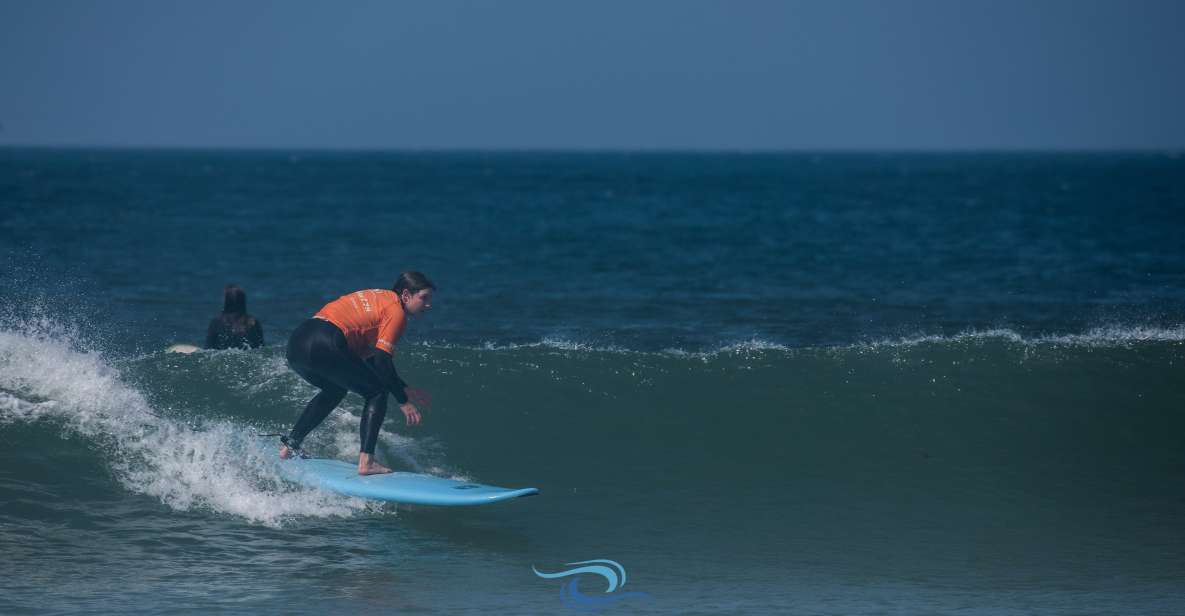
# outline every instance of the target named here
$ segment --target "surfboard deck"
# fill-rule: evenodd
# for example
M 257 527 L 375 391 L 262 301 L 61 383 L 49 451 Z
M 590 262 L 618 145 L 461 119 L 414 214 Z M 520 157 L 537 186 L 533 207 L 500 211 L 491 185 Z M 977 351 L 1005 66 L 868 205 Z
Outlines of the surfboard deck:
M 376 500 L 412 504 L 454 506 L 483 505 L 538 494 L 538 488 L 514 489 L 460 481 L 416 473 L 402 472 L 365 476 L 357 475 L 357 465 L 337 460 L 310 458 L 294 458 L 281 462 L 282 471 L 291 479 L 303 484 L 332 491 L 346 495 Z

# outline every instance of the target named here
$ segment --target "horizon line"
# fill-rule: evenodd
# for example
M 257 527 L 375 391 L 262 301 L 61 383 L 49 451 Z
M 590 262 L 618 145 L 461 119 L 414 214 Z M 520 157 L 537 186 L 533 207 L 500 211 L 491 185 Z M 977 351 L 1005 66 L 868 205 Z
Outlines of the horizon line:
M 831 154 L 1160 154 L 1173 156 L 1185 154 L 1185 146 L 1147 147 L 1068 147 L 1046 146 L 1022 147 L 862 147 L 765 147 L 743 148 L 726 147 L 612 146 L 502 146 L 498 147 L 478 146 L 291 146 L 197 145 L 0 143 L 0 150 L 118 151 L 161 152 L 230 152 L 253 153 L 408 154 L 450 153 L 527 154 L 553 153 L 558 154 L 791 154 L 808 155 Z

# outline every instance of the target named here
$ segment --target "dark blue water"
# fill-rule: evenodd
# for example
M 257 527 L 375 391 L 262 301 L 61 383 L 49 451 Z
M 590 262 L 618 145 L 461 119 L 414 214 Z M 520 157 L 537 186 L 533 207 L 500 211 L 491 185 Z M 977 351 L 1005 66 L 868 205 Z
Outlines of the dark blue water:
M 1185 158 L 1156 154 L 869 154 L 369 153 L 1 150 L 0 178 L 0 613 L 119 612 L 313 612 L 558 613 L 571 611 L 571 581 L 606 613 L 1174 614 L 1185 607 L 1185 271 Z M 313 391 L 285 366 L 282 346 L 292 328 L 328 300 L 358 288 L 385 287 L 404 269 L 424 270 L 440 287 L 433 311 L 411 324 L 399 350 L 400 373 L 435 399 L 418 430 L 388 420 L 378 455 L 398 468 L 543 491 L 541 497 L 467 510 L 369 504 L 288 484 L 277 471 L 273 441 L 256 434 L 286 430 Z M 174 343 L 199 343 L 228 282 L 246 288 L 249 308 L 264 324 L 266 348 L 182 355 L 162 352 Z M 356 456 L 358 399 L 351 397 L 308 441 L 316 454 L 348 460 Z M 535 575 L 589 559 L 612 559 L 628 569 L 628 584 L 611 594 L 595 573 L 551 581 Z
M 424 270 L 442 286 L 437 316 L 416 329 L 421 338 L 465 344 L 533 342 L 547 337 L 640 349 L 699 349 L 755 338 L 793 346 L 844 343 L 897 336 L 1007 327 L 1022 333 L 1074 333 L 1105 324 L 1181 324 L 1185 303 L 1185 159 L 1161 155 L 974 155 L 342 154 L 8 151 L 0 153 L 0 186 L 5 211 L 0 237 L 14 264 L 36 264 L 25 275 L 87 290 L 86 299 L 139 343 L 155 349 L 162 339 L 198 339 L 203 319 L 219 308 L 219 289 L 230 280 L 247 288 L 252 306 L 278 335 L 342 290 L 387 286 L 402 269 Z

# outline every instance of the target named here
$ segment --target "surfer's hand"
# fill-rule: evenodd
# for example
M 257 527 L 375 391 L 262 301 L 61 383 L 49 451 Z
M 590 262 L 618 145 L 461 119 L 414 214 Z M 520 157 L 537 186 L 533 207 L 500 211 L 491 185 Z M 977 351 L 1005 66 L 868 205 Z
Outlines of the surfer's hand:
M 400 405 L 400 409 L 406 417 L 407 426 L 412 426 L 419 425 L 421 421 L 421 416 L 415 404 L 409 401 Z

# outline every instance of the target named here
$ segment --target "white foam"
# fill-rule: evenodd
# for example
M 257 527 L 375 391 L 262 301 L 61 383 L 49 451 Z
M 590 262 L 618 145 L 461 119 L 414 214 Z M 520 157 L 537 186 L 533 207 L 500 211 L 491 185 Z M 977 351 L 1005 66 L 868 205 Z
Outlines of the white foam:
M 909 347 L 928 344 L 998 341 L 1027 346 L 1045 345 L 1097 347 L 1123 347 L 1147 343 L 1176 343 L 1185 342 L 1185 325 L 1166 327 L 1111 325 L 1093 328 L 1082 334 L 1048 334 L 1028 337 L 1009 329 L 970 330 L 950 336 L 934 335 L 921 335 L 907 338 L 889 339 L 854 345 L 855 348 L 868 349 Z
M 564 351 L 604 352 L 617 353 L 633 353 L 633 351 L 611 345 L 602 347 L 580 342 L 558 338 L 546 337 L 536 342 L 524 343 L 508 343 L 500 344 L 488 341 L 474 350 L 494 351 L 526 349 L 550 349 Z M 434 345 L 432 346 L 447 346 L 447 345 Z
M 719 353 L 731 354 L 767 351 L 790 351 L 791 347 L 754 337 L 746 341 L 736 342 L 722 346 L 714 352 Z
M 0 394 L 0 422 L 52 422 L 68 434 L 82 436 L 102 451 L 114 476 L 127 490 L 159 499 L 162 503 L 180 511 L 205 510 L 241 517 L 252 522 L 275 526 L 298 516 L 335 517 L 376 510 L 376 506 L 365 501 L 295 486 L 280 479 L 274 441 L 258 438 L 252 431 L 228 421 L 205 421 L 196 429 L 182 420 L 160 416 L 141 393 L 121 380 L 119 373 L 97 352 L 74 348 L 75 333 L 46 321 L 19 324 L 15 329 L 0 329 Z
M 1113 325 L 1090 329 L 1086 334 L 1050 337 L 1050 341 L 1064 344 L 1105 345 L 1125 345 L 1138 343 L 1161 342 L 1185 342 L 1185 324 L 1166 328 L 1158 327 Z
M 27 401 L 0 391 L 0 424 L 9 423 L 34 421 L 52 413 L 57 405 L 55 401 L 37 402 Z
M 717 357 L 756 354 L 768 352 L 791 353 L 799 351 L 821 350 L 842 351 L 848 349 L 863 351 L 894 348 L 905 348 L 931 344 L 972 343 L 995 341 L 1032 347 L 1043 346 L 1124 347 L 1149 343 L 1185 343 L 1185 324 L 1165 327 L 1117 324 L 1093 328 L 1084 333 L 1072 334 L 1048 334 L 1027 336 L 1007 328 L 968 330 L 952 335 L 925 334 L 826 347 L 795 347 L 755 337 L 741 341 L 727 343 L 710 350 L 692 351 L 676 348 L 667 348 L 660 351 L 641 351 L 612 346 L 597 346 L 560 339 L 545 338 L 537 342 L 498 344 L 490 341 L 476 347 L 439 342 L 427 342 L 419 345 L 429 349 L 465 349 L 479 351 L 513 351 L 523 349 L 545 349 L 640 356 L 663 356 L 707 361 Z

